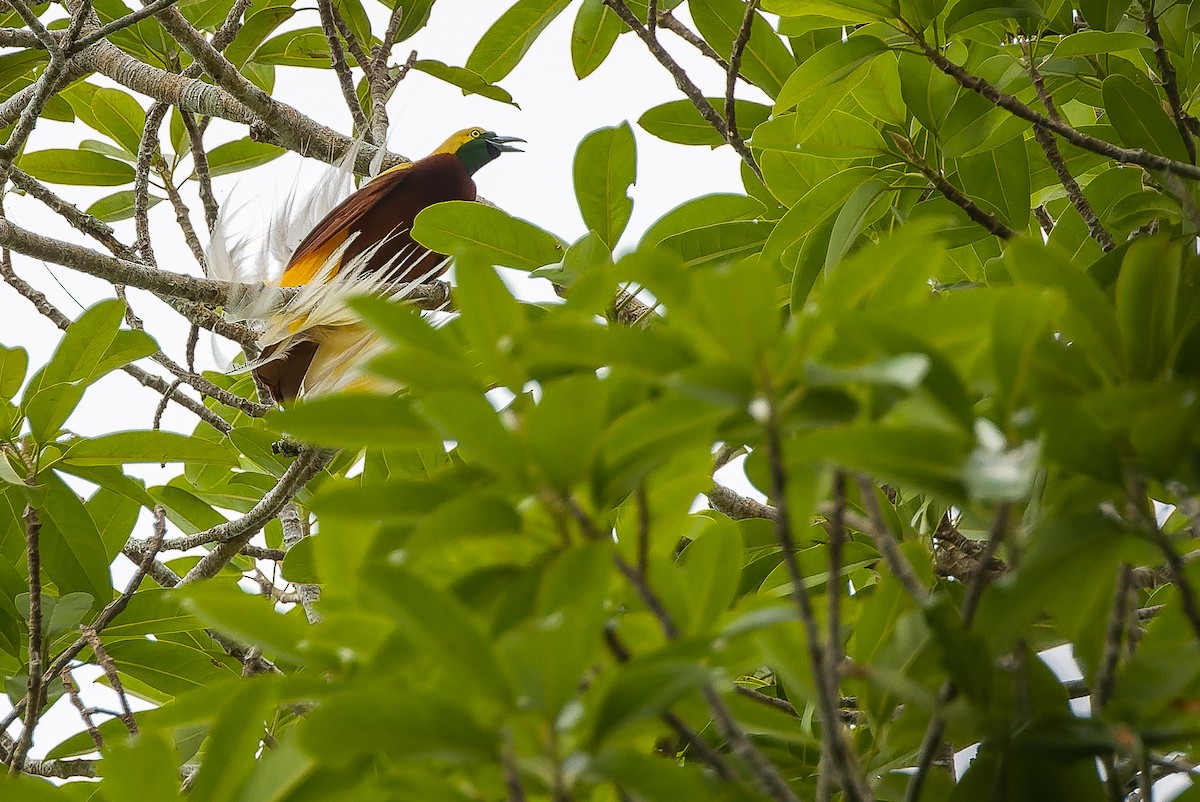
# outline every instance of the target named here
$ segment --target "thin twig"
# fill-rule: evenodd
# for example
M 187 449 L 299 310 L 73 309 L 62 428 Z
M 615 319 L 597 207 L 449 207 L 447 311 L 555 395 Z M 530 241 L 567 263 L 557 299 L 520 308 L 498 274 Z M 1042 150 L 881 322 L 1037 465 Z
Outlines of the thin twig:
M 807 650 L 816 692 L 818 711 L 821 717 L 822 750 L 828 759 L 846 798 L 852 800 L 873 800 L 873 796 L 859 772 L 857 759 L 852 746 L 844 736 L 837 711 L 836 679 L 827 675 L 824 651 L 814 609 L 797 556 L 798 549 L 794 538 L 787 492 L 788 478 L 784 458 L 776 403 L 768 393 L 766 418 L 764 425 L 772 497 L 777 514 L 775 518 L 775 533 L 781 547 L 784 563 L 793 588 L 792 597 L 805 630 Z
M 723 58 L 701 37 L 689 28 L 669 11 L 660 11 L 656 18 L 659 24 L 696 48 L 701 54 L 715 62 L 724 73 L 729 71 L 729 63 Z
M 957 696 L 957 688 L 953 680 L 946 680 L 939 691 L 934 711 L 929 721 L 919 749 L 915 768 L 905 793 L 905 802 L 918 802 L 926 777 L 933 764 L 934 757 L 940 747 L 945 727 L 945 720 L 941 710 Z M 998 508 L 975 570 L 969 581 L 961 612 L 961 618 L 964 629 L 970 629 L 980 600 L 989 579 L 988 565 L 1006 536 L 1011 505 L 1003 502 Z
M 889 135 L 907 161 L 919 170 L 941 194 L 964 211 L 970 219 L 982 226 L 990 233 L 1002 239 L 1010 239 L 1017 234 L 995 215 L 982 209 L 968 196 L 954 185 L 943 175 L 926 162 L 916 151 L 908 139 L 894 132 L 888 131 Z
M 647 46 L 651 53 L 675 80 L 677 87 L 686 95 L 702 118 L 730 144 L 749 168 L 761 179 L 761 171 L 749 148 L 739 139 L 730 139 L 727 135 L 727 126 L 721 116 L 683 69 L 639 20 L 623 0 L 603 0 Z
M 111 34 L 135 24 L 140 21 L 156 14 L 160 11 L 175 4 L 179 0 L 156 0 L 144 6 L 91 31 L 87 36 L 83 37 L 67 49 L 68 55 L 74 55 L 102 40 L 106 40 Z
M 719 751 L 714 748 L 694 730 L 675 714 L 669 710 L 664 710 L 660 717 L 695 754 L 699 760 L 714 769 L 721 778 L 728 782 L 737 782 L 737 776 Z M 620 664 L 628 663 L 632 655 L 619 638 L 614 625 L 610 623 L 605 627 L 604 635 L 606 646 Z
M 870 519 L 871 527 L 865 531 L 871 537 L 893 576 L 899 581 L 906 591 L 919 605 L 923 605 L 929 598 L 929 591 L 918 578 L 914 569 L 900 549 L 896 536 L 888 525 L 879 504 L 874 485 L 867 477 L 859 476 L 857 480 L 864 506 Z
M 1064 159 L 1053 135 L 1045 129 L 1035 126 L 1034 131 L 1035 138 L 1060 181 L 1070 201 L 1083 220 L 1091 236 L 1105 253 L 1115 247 L 1115 243 L 1111 235 L 1102 224 L 1078 183 L 1067 167 Z M 1026 53 L 1027 69 L 1037 93 L 1050 119 L 1061 120 L 1054 101 L 1045 85 L 1043 77 L 1035 64 L 1030 46 L 1026 42 Z
M 145 386 L 167 396 L 196 415 L 219 431 L 225 433 L 231 430 L 230 424 L 210 409 L 185 394 L 169 382 L 133 364 L 122 366 L 121 370 Z M 8 285 L 28 300 L 42 314 L 63 331 L 73 322 L 49 301 L 44 294 L 16 275 L 12 268 L 8 249 L 3 247 L 0 251 L 0 275 Z
M 1122 652 L 1121 645 L 1133 605 L 1134 588 L 1132 570 L 1128 564 L 1122 564 L 1118 569 L 1115 593 L 1107 624 L 1104 648 L 1100 664 L 1097 668 L 1091 695 L 1092 710 L 1096 712 L 1102 711 L 1110 698 L 1115 686 L 1117 665 Z
M 1175 160 L 1140 149 L 1124 148 L 1088 135 L 1072 127 L 1064 121 L 1055 121 L 1039 113 L 1016 98 L 1003 92 L 982 78 L 971 73 L 951 61 L 938 50 L 928 44 L 918 32 L 906 31 L 913 41 L 937 68 L 954 79 L 963 87 L 979 94 L 993 104 L 1039 127 L 1046 128 L 1077 147 L 1102 155 L 1115 161 L 1138 165 L 1149 170 L 1161 170 L 1194 180 L 1200 180 L 1200 167 Z
M 115 256 L 126 259 L 136 258 L 133 249 L 117 240 L 113 229 L 93 216 L 82 211 L 68 201 L 59 196 L 43 184 L 15 166 L 11 172 L 10 179 L 15 186 L 36 199 L 61 216 L 75 229 L 93 238 L 105 247 Z
M 212 541 L 220 543 L 199 561 L 181 580 L 180 585 L 188 585 L 214 576 L 235 557 L 246 543 L 323 469 L 336 454 L 337 450 L 310 448 L 301 453 L 271 490 L 248 512 L 240 518 L 212 528 L 208 531 Z
M 1180 95 L 1176 72 L 1169 57 L 1154 8 L 1154 3 L 1143 0 L 1142 4 L 1147 35 L 1154 44 L 1154 51 L 1160 79 L 1170 108 L 1173 120 L 1186 149 L 1191 163 L 1195 164 L 1197 159 L 1196 144 L 1187 123 L 1187 117 Z
M 731 55 L 726 73 L 725 114 L 726 137 L 732 145 L 735 139 L 741 143 L 741 139 L 736 122 L 736 109 L 735 92 L 737 79 L 740 73 L 742 58 L 752 33 L 753 23 L 757 16 L 756 10 L 759 0 L 748 0 L 741 25 L 731 47 Z M 745 147 L 743 142 L 741 147 Z
M 9 774 L 21 773 L 39 718 L 44 700 L 42 610 L 42 593 L 40 559 L 40 542 L 41 522 L 37 509 L 31 504 L 27 504 L 24 511 L 29 592 L 28 641 L 28 671 L 26 696 L 27 702 L 24 725 L 19 741 L 9 757 Z M 31 475 L 28 479 L 29 484 L 34 484 L 35 477 Z
M 76 709 L 88 733 L 97 749 L 104 749 L 103 739 L 93 719 L 93 710 L 85 706 L 80 697 L 78 688 L 72 678 L 70 668 L 64 667 L 60 674 L 61 681 L 72 704 Z
M 130 734 L 136 735 L 139 730 L 114 661 L 105 649 L 96 630 L 90 627 L 82 627 L 82 633 L 83 637 L 91 648 L 98 664 L 102 667 L 111 686 L 118 696 L 121 707 L 121 713 L 120 717 Z
M 285 550 L 290 550 L 298 544 L 305 536 L 298 506 L 294 501 L 286 503 L 278 515 L 283 531 L 283 543 Z M 297 584 L 296 589 L 296 595 L 310 624 L 316 624 L 321 622 L 322 616 L 315 606 L 321 596 L 319 586 L 312 584 Z
M 331 0 L 317 0 L 317 7 L 322 27 L 330 52 L 331 63 L 345 102 L 350 112 L 356 130 L 365 134 L 368 130 L 368 122 L 357 97 L 353 77 L 333 19 L 333 10 Z M 402 5 L 398 2 L 395 7 L 402 9 Z M 367 68 L 363 63 L 359 62 L 360 67 Z
M 204 210 L 207 230 L 211 233 L 215 227 L 219 216 L 219 206 L 213 191 L 211 174 L 207 157 L 203 142 L 203 133 L 192 112 L 179 108 L 180 117 L 188 135 L 189 147 L 193 162 L 193 171 L 197 179 L 199 196 Z
M 149 220 L 149 179 L 154 157 L 159 148 L 158 135 L 161 124 L 170 108 L 167 103 L 159 102 L 152 105 L 147 113 L 145 127 L 140 138 L 135 166 L 134 190 L 134 217 L 137 236 L 135 247 L 143 262 L 154 267 L 156 262 L 152 247 Z

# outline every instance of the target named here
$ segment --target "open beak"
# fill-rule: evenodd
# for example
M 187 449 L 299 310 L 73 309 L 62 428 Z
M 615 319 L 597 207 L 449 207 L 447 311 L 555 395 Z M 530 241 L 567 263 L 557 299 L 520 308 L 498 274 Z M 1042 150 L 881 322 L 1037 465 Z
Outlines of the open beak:
M 518 137 L 500 136 L 493 133 L 490 133 L 484 136 L 487 143 L 496 147 L 499 152 L 524 152 L 519 148 L 508 143 L 525 143 L 525 140 Z

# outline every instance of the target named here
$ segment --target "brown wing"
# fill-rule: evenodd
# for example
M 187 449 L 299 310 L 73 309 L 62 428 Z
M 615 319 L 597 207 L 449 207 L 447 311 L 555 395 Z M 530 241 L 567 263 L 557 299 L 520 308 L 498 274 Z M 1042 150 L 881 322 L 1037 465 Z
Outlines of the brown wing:
M 388 266 L 397 254 L 404 253 L 407 267 L 396 281 L 410 281 L 427 274 L 445 257 L 439 254 L 427 254 L 420 258 L 407 259 L 410 253 L 424 253 L 411 239 L 410 233 L 415 216 L 426 207 L 446 200 L 476 200 L 475 184 L 460 160 L 454 154 L 435 154 L 408 165 L 384 173 L 334 208 L 301 243 L 284 273 L 282 286 L 295 286 L 310 281 L 324 262 L 351 234 L 358 234 L 343 254 L 343 263 L 381 242 L 386 243 L 371 257 L 366 269 L 370 272 Z
M 366 184 L 335 207 L 308 233 L 295 250 L 281 279 L 281 286 L 299 286 L 310 280 L 321 267 L 330 254 L 344 242 L 351 227 L 385 195 L 403 181 L 413 164 L 409 163 L 392 168 Z
M 426 253 L 414 244 L 410 236 L 413 220 L 424 208 L 444 200 L 476 200 L 476 186 L 458 157 L 452 154 L 435 154 L 399 169 L 382 174 L 332 210 L 301 243 L 288 265 L 281 281 L 282 286 L 298 286 L 311 280 L 329 257 L 352 233 L 357 235 L 343 253 L 343 264 L 382 240 L 386 243 L 369 260 L 366 271 L 382 269 L 398 254 L 421 253 L 419 258 L 406 259 L 404 271 L 395 277 L 395 281 L 412 281 L 433 271 L 444 258 L 442 254 Z M 292 344 L 286 353 L 254 369 L 255 375 L 267 385 L 277 403 L 287 403 L 296 398 L 319 346 L 310 340 Z M 261 356 L 271 357 L 275 346 L 269 346 Z

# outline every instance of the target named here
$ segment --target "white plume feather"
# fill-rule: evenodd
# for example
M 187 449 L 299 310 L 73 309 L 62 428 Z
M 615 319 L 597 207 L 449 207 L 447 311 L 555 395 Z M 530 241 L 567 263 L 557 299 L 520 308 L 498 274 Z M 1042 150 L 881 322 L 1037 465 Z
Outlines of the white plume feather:
M 370 293 L 398 301 L 410 295 L 414 287 L 435 277 L 446 268 L 443 261 L 410 282 L 396 283 L 392 280 L 426 257 L 429 251 L 414 244 L 393 256 L 383 268 L 366 272 L 372 258 L 389 242 L 386 238 L 341 264 L 344 254 L 354 239 L 354 234 L 331 253 L 310 281 L 299 287 L 280 288 L 280 277 L 299 243 L 335 207 L 354 191 L 352 170 L 361 143 L 356 143 L 316 186 L 301 197 L 294 187 L 278 210 L 257 250 L 248 237 L 234 237 L 230 231 L 229 203 L 222 210 L 210 238 L 207 255 L 212 277 L 239 285 L 241 291 L 232 294 L 224 310 L 227 319 L 248 323 L 257 333 L 259 350 L 269 350 L 271 356 L 249 362 L 235 371 L 243 372 L 283 357 L 296 344 L 314 341 L 318 346 L 303 380 L 302 395 L 311 396 L 355 387 L 390 388 L 383 382 L 368 375 L 362 366 L 387 347 L 380 337 L 347 305 L 350 298 Z

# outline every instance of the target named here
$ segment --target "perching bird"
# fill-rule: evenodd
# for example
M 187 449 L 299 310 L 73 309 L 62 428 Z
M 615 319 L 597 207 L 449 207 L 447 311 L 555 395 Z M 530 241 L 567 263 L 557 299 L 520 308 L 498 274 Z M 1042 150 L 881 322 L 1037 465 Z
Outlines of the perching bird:
M 258 298 L 235 299 L 226 313 L 259 324 L 261 354 L 250 367 L 278 403 L 287 403 L 302 395 L 312 395 L 363 385 L 362 364 L 383 348 L 378 338 L 344 303 L 349 296 L 372 292 L 403 296 L 403 286 L 429 281 L 445 270 L 446 256 L 428 251 L 411 239 L 412 222 L 420 211 L 436 203 L 453 200 L 476 201 L 475 171 L 505 152 L 520 150 L 511 144 L 525 140 L 471 127 L 455 133 L 427 157 L 386 170 L 328 211 L 291 252 L 280 278 L 258 285 L 273 291 L 277 287 L 301 289 L 283 309 L 266 310 Z M 226 247 L 221 232 L 215 229 L 208 262 L 236 282 L 247 278 L 239 256 Z M 284 219 L 273 237 L 276 256 L 289 249 L 289 231 L 300 221 Z M 312 208 L 299 210 L 301 219 L 312 219 Z M 319 205 L 322 188 L 318 188 L 313 198 Z

